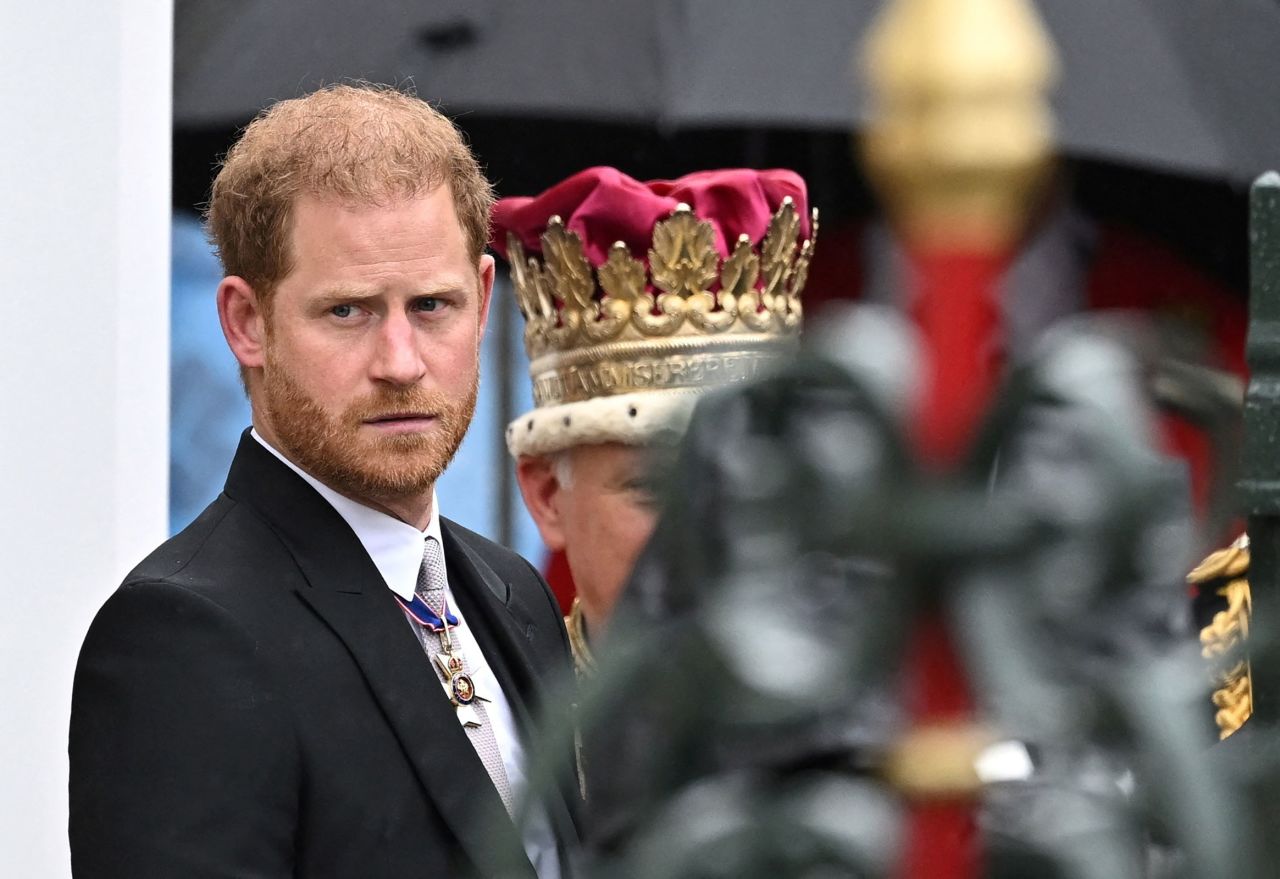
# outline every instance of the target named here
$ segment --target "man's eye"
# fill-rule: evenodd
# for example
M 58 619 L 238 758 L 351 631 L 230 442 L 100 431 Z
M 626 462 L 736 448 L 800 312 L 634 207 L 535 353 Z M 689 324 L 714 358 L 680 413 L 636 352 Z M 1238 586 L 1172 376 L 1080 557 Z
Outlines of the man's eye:
M 352 316 L 355 312 L 354 306 L 347 304 L 341 304 L 333 306 L 329 312 L 334 316 L 340 318 L 347 318 Z
M 657 502 L 657 494 L 658 486 L 651 477 L 631 479 L 624 484 L 624 489 L 631 494 L 638 502 L 646 504 L 653 504 Z
M 440 300 L 433 297 L 426 297 L 416 300 L 415 305 L 416 311 L 433 312 L 437 310 L 441 304 Z

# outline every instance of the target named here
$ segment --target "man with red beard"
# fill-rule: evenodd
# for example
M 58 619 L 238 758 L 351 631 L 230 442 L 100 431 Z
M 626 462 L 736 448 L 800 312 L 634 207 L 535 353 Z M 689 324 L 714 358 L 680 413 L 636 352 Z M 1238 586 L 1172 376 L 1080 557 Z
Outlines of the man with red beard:
M 441 517 L 433 486 L 461 442 L 477 400 L 478 356 L 494 275 L 493 258 L 483 254 L 492 202 L 491 189 L 453 125 L 418 99 L 385 88 L 338 86 L 276 105 L 259 115 L 228 154 L 213 187 L 208 223 L 226 273 L 216 298 L 228 345 L 240 363 L 253 414 L 220 497 L 190 526 L 142 561 L 100 611 L 85 641 L 76 673 L 70 739 L 70 835 L 74 873 L 93 877 L 398 877 L 421 874 L 559 877 L 574 836 L 575 779 L 529 790 L 531 721 L 550 684 L 569 667 L 566 633 L 547 585 L 523 559 Z

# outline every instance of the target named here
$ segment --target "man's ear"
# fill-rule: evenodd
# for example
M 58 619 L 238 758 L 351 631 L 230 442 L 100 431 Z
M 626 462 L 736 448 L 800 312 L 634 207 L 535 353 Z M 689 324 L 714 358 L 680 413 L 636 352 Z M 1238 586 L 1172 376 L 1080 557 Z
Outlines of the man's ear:
M 265 324 L 266 319 L 261 302 L 254 288 L 242 278 L 237 276 L 226 276 L 220 283 L 217 292 L 217 310 L 224 335 L 231 350 L 243 369 L 259 368 L 264 364 L 265 356 L 264 341 L 266 329 Z
M 564 550 L 565 545 L 565 531 L 561 512 L 562 490 L 552 458 L 545 456 L 521 456 L 516 463 L 516 476 L 525 504 L 539 531 L 545 545 L 552 551 Z
M 482 337 L 486 327 L 491 303 L 491 295 L 495 280 L 496 269 L 494 258 L 488 254 L 482 254 L 478 267 L 480 285 L 479 322 L 479 330 Z

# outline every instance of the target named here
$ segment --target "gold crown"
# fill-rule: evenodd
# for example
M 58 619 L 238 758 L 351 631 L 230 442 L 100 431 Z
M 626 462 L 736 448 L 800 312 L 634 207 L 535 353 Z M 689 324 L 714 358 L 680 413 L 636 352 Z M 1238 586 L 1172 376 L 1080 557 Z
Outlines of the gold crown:
M 787 196 L 772 217 L 758 253 L 747 234 L 740 235 L 730 256 L 722 262 L 715 247 L 715 229 L 683 203 L 654 227 L 648 272 L 622 241 L 614 243 L 605 262 L 595 272 L 586 257 L 581 238 L 554 215 L 541 237 L 543 260 L 527 255 L 517 238 L 508 232 L 508 254 L 518 303 L 526 321 L 524 340 L 531 363 L 535 404 L 540 407 L 635 391 L 690 388 L 749 378 L 793 344 L 803 319 L 800 295 L 805 284 L 817 234 L 817 209 L 813 210 L 809 239 L 799 243 L 800 219 L 792 199 Z

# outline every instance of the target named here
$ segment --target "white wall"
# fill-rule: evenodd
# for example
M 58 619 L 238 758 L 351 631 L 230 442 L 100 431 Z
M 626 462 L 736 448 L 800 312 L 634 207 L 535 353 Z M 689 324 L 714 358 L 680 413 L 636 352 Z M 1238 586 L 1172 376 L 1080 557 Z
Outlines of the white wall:
M 80 642 L 93 614 L 126 570 L 163 537 L 166 529 L 169 224 L 172 8 L 170 0 L 0 0 L 0 874 L 16 877 L 60 877 L 70 875 L 66 838 L 66 741 L 72 673 Z

